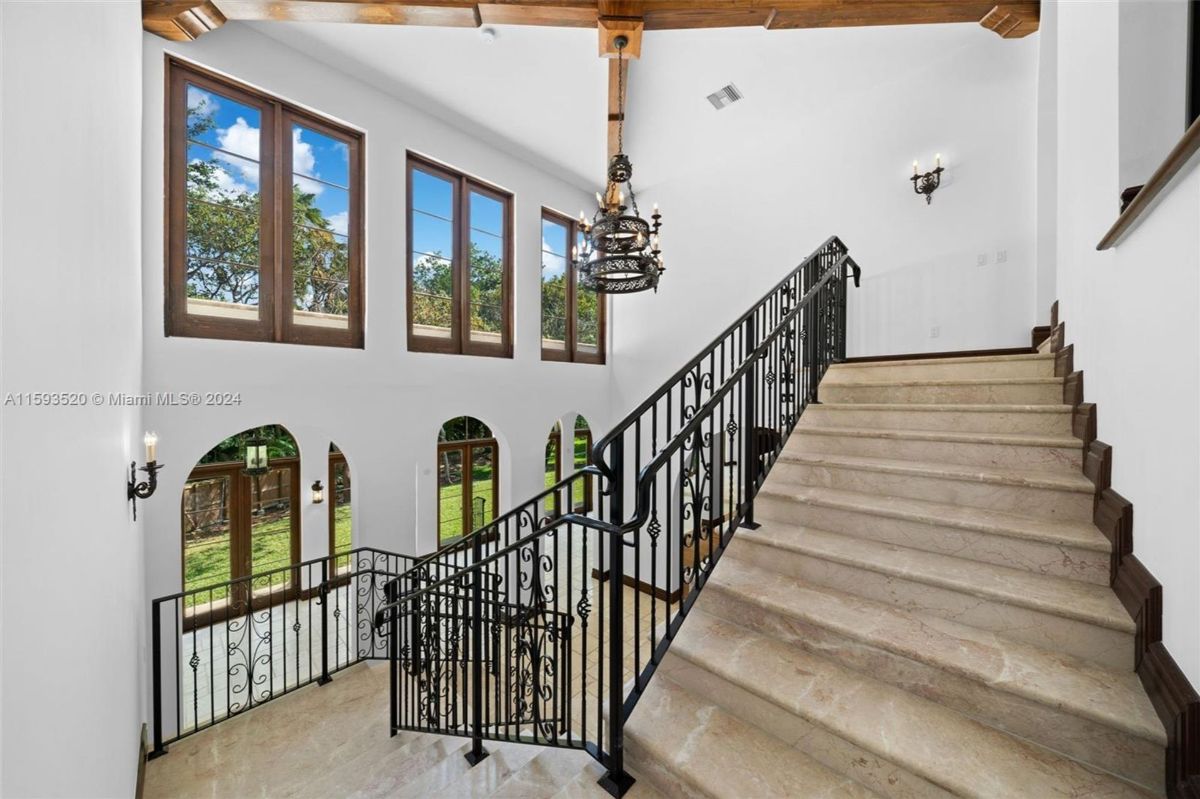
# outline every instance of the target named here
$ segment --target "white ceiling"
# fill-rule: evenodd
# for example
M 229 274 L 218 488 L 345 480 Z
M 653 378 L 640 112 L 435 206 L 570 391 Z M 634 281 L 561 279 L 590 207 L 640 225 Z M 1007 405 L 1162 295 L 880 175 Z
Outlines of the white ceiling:
M 764 139 L 790 137 L 802 149 L 804 128 L 869 90 L 933 68 L 952 51 L 971 46 L 979 52 L 980 80 L 989 80 L 989 65 L 1004 64 L 999 51 L 1022 46 L 972 24 L 776 31 L 754 28 L 646 32 L 642 59 L 631 66 L 626 147 L 635 164 L 634 186 L 653 186 L 685 171 L 708 168 L 734 156 L 743 157 Z M 607 76 L 605 61 L 597 57 L 595 30 L 500 25 L 490 44 L 474 29 L 274 22 L 252 23 L 252 27 L 459 126 L 480 131 L 500 147 L 590 188 L 602 179 L 605 161 Z M 717 113 L 705 96 L 732 81 L 746 99 Z M 924 97 L 912 96 L 914 116 L 962 98 Z
M 562 173 L 582 187 L 591 187 L 605 169 L 607 68 L 597 55 L 596 30 L 518 26 L 497 27 L 494 41 L 487 43 L 476 29 L 324 23 L 246 22 L 258 31 L 329 64 L 465 130 L 474 130 L 501 148 L 545 168 Z

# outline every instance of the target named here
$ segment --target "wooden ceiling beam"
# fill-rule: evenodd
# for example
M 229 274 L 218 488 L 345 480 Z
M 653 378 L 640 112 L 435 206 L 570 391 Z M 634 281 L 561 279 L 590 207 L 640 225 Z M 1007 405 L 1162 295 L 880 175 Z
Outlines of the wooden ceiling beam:
M 621 117 L 619 98 L 618 65 L 623 72 L 626 82 L 626 92 L 628 96 L 628 75 L 629 61 L 623 60 L 611 59 L 608 64 L 607 129 L 607 151 L 609 159 L 619 151 L 618 140 Z
M 144 29 L 173 40 L 191 40 L 229 20 L 274 20 L 472 27 L 490 24 L 513 24 L 568 27 L 598 27 L 600 17 L 642 19 L 645 30 L 759 26 L 771 29 L 978 22 L 1007 38 L 1021 37 L 1037 29 L 1039 0 L 1015 0 L 998 4 L 991 0 L 762 0 L 143 0 Z
M 635 59 L 640 57 L 643 27 L 643 23 L 640 18 L 630 17 L 619 17 L 601 16 L 598 21 L 599 41 L 599 55 L 604 58 L 616 59 L 618 55 L 616 40 L 618 36 L 624 36 L 626 40 L 623 52 L 625 58 Z

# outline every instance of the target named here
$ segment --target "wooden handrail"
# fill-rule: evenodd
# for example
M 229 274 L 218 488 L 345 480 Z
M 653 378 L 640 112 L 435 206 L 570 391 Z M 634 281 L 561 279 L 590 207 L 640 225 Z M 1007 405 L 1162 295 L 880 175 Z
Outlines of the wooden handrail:
M 1135 197 L 1119 216 L 1116 221 L 1097 245 L 1096 250 L 1106 250 L 1111 248 L 1149 212 L 1158 197 L 1185 168 L 1200 148 L 1200 117 L 1187 130 L 1181 139 Z

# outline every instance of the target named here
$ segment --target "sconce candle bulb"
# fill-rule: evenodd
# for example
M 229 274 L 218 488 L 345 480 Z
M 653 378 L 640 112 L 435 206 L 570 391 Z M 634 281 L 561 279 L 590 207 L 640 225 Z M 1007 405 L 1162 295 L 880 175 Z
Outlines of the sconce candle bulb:
M 322 504 L 324 501 L 324 489 L 321 480 L 317 479 L 311 486 L 311 499 L 313 504 Z
M 156 433 L 149 431 L 145 433 L 143 442 L 145 447 L 146 462 L 156 462 L 156 450 L 158 438 Z

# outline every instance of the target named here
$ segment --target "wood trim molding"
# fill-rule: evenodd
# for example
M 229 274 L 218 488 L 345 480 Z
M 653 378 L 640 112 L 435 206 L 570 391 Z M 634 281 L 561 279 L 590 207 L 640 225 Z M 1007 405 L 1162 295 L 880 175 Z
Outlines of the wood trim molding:
M 1096 439 L 1096 405 L 1083 402 L 1083 372 L 1073 371 L 1073 345 L 1064 345 L 1065 327 L 1058 319 L 1058 302 L 1052 308 L 1052 333 L 1050 346 L 1056 357 L 1056 374 L 1067 377 L 1064 387 L 1064 402 L 1074 406 L 1073 433 L 1082 440 L 1084 448 L 1083 472 L 1097 487 L 1092 521 L 1112 544 L 1110 579 L 1113 590 L 1136 624 L 1134 661 L 1136 671 L 1167 733 L 1166 770 L 1166 794 L 1173 799 L 1200 799 L 1200 696 L 1171 656 L 1162 640 L 1163 587 L 1133 553 L 1133 504 L 1111 488 L 1113 447 Z
M 651 596 L 658 600 L 674 603 L 679 602 L 683 595 L 682 587 L 670 592 L 660 586 L 654 586 L 625 573 L 622 577 L 623 584 L 640 592 Z M 611 568 L 602 572 L 594 566 L 591 572 L 593 579 L 606 583 L 610 578 Z
M 1190 126 L 1179 141 L 1129 204 L 1120 214 L 1115 222 L 1095 248 L 1101 251 L 1112 248 L 1151 211 L 1162 193 L 1193 163 L 1193 158 L 1200 150 L 1200 119 L 1196 119 Z

